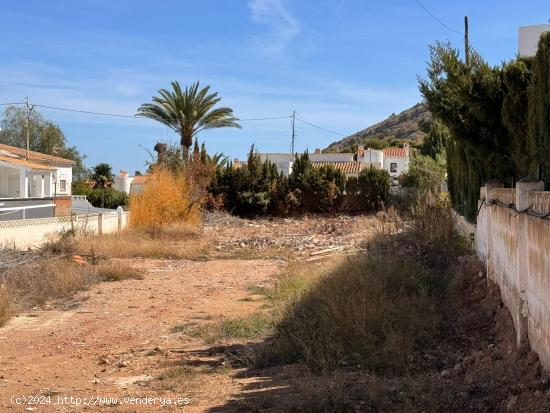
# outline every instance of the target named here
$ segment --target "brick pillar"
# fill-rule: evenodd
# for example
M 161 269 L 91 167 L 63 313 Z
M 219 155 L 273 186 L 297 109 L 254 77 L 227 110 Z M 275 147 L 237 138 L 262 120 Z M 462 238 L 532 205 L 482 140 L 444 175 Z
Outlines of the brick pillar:
M 529 218 L 526 214 L 521 213 L 516 217 L 517 221 L 518 246 L 517 251 L 517 284 L 520 290 L 520 303 L 517 316 L 517 348 L 528 348 L 529 344 L 528 337 L 529 292 L 527 279 L 528 273 L 528 261 L 529 259 L 527 225 Z M 531 206 L 528 194 L 531 191 L 544 191 L 544 182 L 530 179 L 522 179 L 516 183 L 516 194 L 515 205 L 518 212 L 526 211 Z

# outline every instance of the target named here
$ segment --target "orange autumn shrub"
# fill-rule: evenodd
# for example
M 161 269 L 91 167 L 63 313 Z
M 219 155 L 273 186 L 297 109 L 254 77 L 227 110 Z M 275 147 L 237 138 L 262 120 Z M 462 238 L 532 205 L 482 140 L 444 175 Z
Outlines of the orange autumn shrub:
M 199 223 L 201 217 L 202 199 L 198 195 L 202 191 L 198 191 L 190 177 L 184 170 L 176 174 L 165 167 L 159 166 L 153 170 L 141 192 L 130 197 L 130 222 L 131 226 L 139 228 L 165 226 L 173 224 L 186 223 L 195 225 Z

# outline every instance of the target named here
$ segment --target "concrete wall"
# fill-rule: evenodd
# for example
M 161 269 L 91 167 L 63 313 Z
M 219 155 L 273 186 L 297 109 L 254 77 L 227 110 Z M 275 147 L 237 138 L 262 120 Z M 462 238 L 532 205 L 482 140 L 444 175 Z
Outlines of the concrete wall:
M 5 221 L 0 221 L 0 245 L 5 246 L 14 247 L 18 249 L 26 249 L 39 247 L 47 241 L 52 240 L 60 236 L 60 234 L 73 228 L 78 231 L 87 232 L 95 234 L 103 234 L 112 233 L 127 227 L 129 222 L 129 212 L 123 212 L 120 214 L 98 214 L 86 216 L 79 216 L 75 215 L 71 216 Z
M 486 264 L 488 278 L 500 287 L 503 302 L 511 313 L 516 331 L 518 346 L 529 346 L 538 354 L 545 369 L 550 370 L 550 218 L 543 215 L 550 214 L 550 192 L 543 192 L 544 186 L 542 182 L 521 182 L 516 183 L 516 188 L 500 188 L 498 184 L 490 184 L 481 189 L 480 209 L 477 219 L 475 246 L 478 255 Z

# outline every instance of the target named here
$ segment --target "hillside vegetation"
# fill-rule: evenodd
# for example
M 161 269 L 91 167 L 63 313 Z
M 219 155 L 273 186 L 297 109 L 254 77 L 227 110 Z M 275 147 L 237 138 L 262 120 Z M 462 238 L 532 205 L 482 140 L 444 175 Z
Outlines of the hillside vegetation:
M 431 119 L 431 114 L 423 103 L 420 103 L 396 115 L 392 114 L 389 118 L 336 142 L 329 145 L 325 150 L 329 152 L 346 152 L 353 151 L 360 144 L 366 145 L 370 139 L 378 139 L 389 140 L 393 139 L 402 140 L 407 140 L 419 142 L 423 140 L 424 134 L 420 129 L 418 125 L 420 121 Z

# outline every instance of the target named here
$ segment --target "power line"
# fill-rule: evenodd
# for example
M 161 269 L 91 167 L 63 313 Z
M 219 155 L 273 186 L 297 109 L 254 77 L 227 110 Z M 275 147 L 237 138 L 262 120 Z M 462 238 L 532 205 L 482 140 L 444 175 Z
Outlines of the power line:
M 34 104 L 34 106 L 48 109 L 79 113 L 96 115 L 103 116 L 117 117 L 130 118 L 139 118 L 139 117 L 132 115 L 116 114 L 104 112 L 97 112 L 82 110 L 66 108 L 57 107 L 37 104 Z
M 446 28 L 457 34 L 461 35 L 464 34 L 460 32 L 451 27 L 445 23 L 436 16 L 421 3 L 417 0 L 414 0 L 416 4 L 420 7 L 431 17 L 441 25 Z
M 267 117 L 263 118 L 252 118 L 238 119 L 239 122 L 246 121 L 256 121 L 271 120 L 284 119 L 288 119 L 292 117 L 291 115 L 286 115 L 288 116 Z
M 296 121 L 297 120 L 308 125 L 324 131 L 329 133 L 343 137 L 349 136 L 348 135 L 333 131 L 322 127 L 304 120 L 298 117 L 296 117 Z
M 103 116 L 117 117 L 139 119 L 150 119 L 144 116 L 136 115 L 119 114 L 104 112 L 98 112 L 66 108 L 36 104 L 33 106 L 39 107 L 56 110 L 72 112 L 87 114 Z M 258 118 L 252 118 L 238 119 L 238 121 L 261 121 L 268 120 L 287 119 L 291 117 L 287 115 L 287 116 L 266 117 Z
M 13 102 L 9 103 L 0 103 L 0 106 L 5 106 L 18 105 L 22 105 L 26 103 L 24 102 Z

